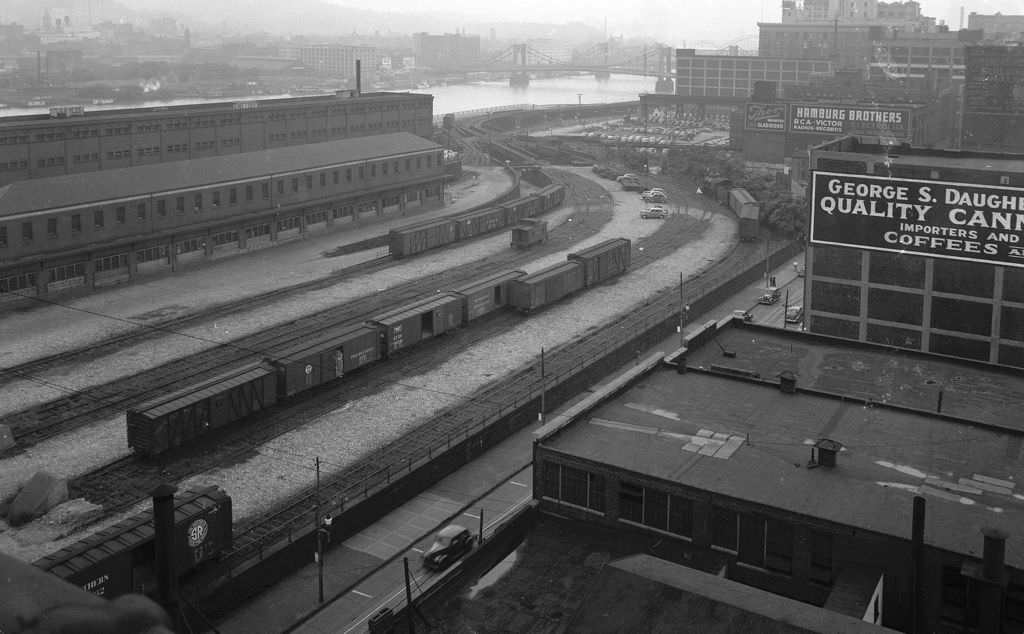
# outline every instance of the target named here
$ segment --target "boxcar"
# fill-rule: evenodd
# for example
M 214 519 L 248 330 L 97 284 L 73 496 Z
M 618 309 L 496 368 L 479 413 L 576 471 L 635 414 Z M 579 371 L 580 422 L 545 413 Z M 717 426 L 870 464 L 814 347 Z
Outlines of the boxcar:
M 536 195 L 543 200 L 542 206 L 544 211 L 550 210 L 559 205 L 564 201 L 565 193 L 565 189 L 564 185 L 553 184 L 543 188 Z
M 521 249 L 528 248 L 534 244 L 548 239 L 548 225 L 546 221 L 534 218 L 525 218 L 520 220 L 518 224 L 511 232 L 511 243 L 512 247 Z
M 329 334 L 313 341 L 308 340 L 281 351 L 266 361 L 277 367 L 277 390 L 279 398 L 289 397 L 321 384 L 341 377 L 346 373 L 380 359 L 379 330 L 365 325 L 359 325 Z
M 605 241 L 576 253 L 571 253 L 566 257 L 570 261 L 578 262 L 585 268 L 584 277 L 586 286 L 595 285 L 620 274 L 628 269 L 631 261 L 631 241 L 624 238 L 613 238 Z
M 152 511 L 145 511 L 34 562 L 33 565 L 97 595 L 110 598 L 130 593 L 145 593 L 153 589 L 155 582 L 155 550 Z M 175 506 L 172 551 L 175 572 L 179 576 L 188 572 L 201 562 L 218 556 L 232 547 L 232 513 L 231 498 L 215 485 L 198 490 L 189 490 L 175 496 Z
M 579 262 L 567 262 L 554 265 L 520 279 L 511 281 L 509 286 L 511 305 L 517 309 L 524 312 L 532 311 L 570 295 L 584 287 L 584 268 Z
M 443 293 L 377 316 L 369 320 L 367 324 L 378 328 L 383 335 L 383 356 L 388 357 L 407 347 L 415 345 L 421 341 L 441 334 L 462 325 L 462 310 L 463 296 L 452 293 Z
M 436 219 L 390 231 L 388 237 L 390 252 L 393 257 L 398 258 L 407 257 L 456 242 L 456 234 L 455 223 L 450 219 Z
M 154 456 L 194 441 L 213 431 L 274 404 L 277 398 L 276 369 L 269 364 L 261 363 L 245 366 L 220 375 L 194 386 L 173 392 L 130 409 L 127 413 L 127 433 L 129 446 L 148 456 Z
M 509 286 L 511 281 L 525 277 L 526 273 L 520 270 L 514 270 L 497 274 L 451 291 L 464 297 L 463 305 L 462 320 L 464 324 L 484 316 L 509 304 Z
M 500 229 L 506 226 L 507 210 L 500 207 L 492 207 L 461 214 L 453 218 L 456 230 L 456 240 L 462 240 Z
M 499 207 L 507 210 L 506 225 L 511 225 L 526 217 L 532 217 L 544 211 L 542 207 L 543 200 L 535 194 L 533 194 L 502 203 Z
M 732 188 L 729 192 L 729 206 L 739 219 L 740 239 L 745 241 L 756 240 L 759 234 L 760 212 L 760 204 L 743 188 Z

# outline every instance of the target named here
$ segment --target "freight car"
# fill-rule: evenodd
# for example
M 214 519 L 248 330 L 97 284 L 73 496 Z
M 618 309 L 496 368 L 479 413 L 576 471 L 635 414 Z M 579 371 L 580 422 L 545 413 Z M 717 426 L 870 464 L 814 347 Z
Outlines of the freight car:
M 623 273 L 630 264 L 630 240 L 613 239 L 567 256 L 567 262 L 530 276 L 518 270 L 499 273 L 454 290 L 434 295 L 372 317 L 364 323 L 323 332 L 265 358 L 127 410 L 127 443 L 137 452 L 150 458 L 203 439 L 204 436 L 320 385 L 344 379 L 347 374 L 379 361 L 392 359 L 403 350 L 509 307 L 525 312 L 536 310 L 578 291 Z
M 400 259 L 508 227 L 516 226 L 520 220 L 537 216 L 561 204 L 565 197 L 565 185 L 549 185 L 535 193 L 490 207 L 443 218 L 418 223 L 390 231 L 388 235 L 388 242 L 391 255 L 396 259 Z
M 172 392 L 127 410 L 127 444 L 144 455 L 154 456 L 191 442 L 220 428 L 273 405 L 277 399 L 277 370 L 265 362 L 237 368 L 209 379 L 198 385 Z
M 544 241 L 548 239 L 548 226 L 546 221 L 534 218 L 523 218 L 519 223 L 511 232 L 511 246 L 515 248 L 522 249 L 528 248 L 534 244 Z
M 131 593 L 147 594 L 155 590 L 155 548 L 152 512 L 146 511 L 116 524 L 92 536 L 36 561 L 34 565 L 90 592 L 108 599 Z M 175 573 L 181 577 L 203 562 L 215 558 L 232 547 L 232 513 L 231 498 L 215 485 L 198 490 L 189 490 L 175 497 L 173 540 L 171 554 Z
M 760 227 L 760 205 L 745 189 L 733 188 L 728 191 L 729 208 L 739 217 L 740 240 L 745 241 L 752 241 L 757 239 Z

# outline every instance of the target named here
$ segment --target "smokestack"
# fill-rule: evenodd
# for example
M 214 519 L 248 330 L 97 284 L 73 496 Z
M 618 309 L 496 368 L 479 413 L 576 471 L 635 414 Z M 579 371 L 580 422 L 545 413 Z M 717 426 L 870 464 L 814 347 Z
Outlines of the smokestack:
M 981 532 L 984 536 L 983 551 L 983 573 L 985 578 L 995 583 L 1001 583 L 1005 570 L 1005 541 L 1009 536 L 1007 532 L 994 528 L 983 528 Z
M 158 602 L 174 620 L 176 612 L 177 581 L 173 568 L 172 552 L 173 548 L 175 503 L 174 497 L 177 487 L 167 483 L 161 483 L 152 490 L 154 531 L 156 581 Z
M 922 573 L 923 569 L 923 550 L 925 523 L 925 497 L 916 495 L 913 499 L 912 543 L 912 634 L 921 634 L 924 630 L 924 620 L 921 612 L 924 598 Z
M 361 60 L 356 59 L 355 64 L 356 90 L 356 96 L 361 96 Z

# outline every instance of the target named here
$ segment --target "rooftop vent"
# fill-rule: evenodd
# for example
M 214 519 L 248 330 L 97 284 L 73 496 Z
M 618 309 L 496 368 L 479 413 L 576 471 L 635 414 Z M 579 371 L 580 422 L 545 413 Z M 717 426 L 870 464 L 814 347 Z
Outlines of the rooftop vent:
M 828 439 L 819 439 L 812 447 L 811 459 L 808 464 L 808 468 L 814 468 L 819 466 L 832 467 L 836 467 L 836 459 L 838 452 L 842 450 L 843 446 L 841 443 Z
M 794 394 L 796 391 L 797 376 L 794 372 L 786 370 L 778 374 L 779 382 L 779 388 L 781 392 L 789 394 Z

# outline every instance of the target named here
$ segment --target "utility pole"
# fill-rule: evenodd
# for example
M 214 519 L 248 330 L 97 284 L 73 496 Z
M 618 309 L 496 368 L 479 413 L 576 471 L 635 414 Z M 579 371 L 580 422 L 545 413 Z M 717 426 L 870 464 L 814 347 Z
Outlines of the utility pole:
M 415 634 L 415 624 L 413 616 L 413 609 L 408 558 L 403 556 L 404 568 L 405 588 L 407 601 L 406 610 L 408 621 L 408 630 L 410 634 Z
M 684 329 L 685 321 L 689 307 L 684 304 L 683 291 L 683 273 L 680 271 L 679 294 L 680 307 L 679 318 L 679 327 L 678 329 L 680 337 L 680 347 L 682 347 L 684 343 Z
M 540 364 L 541 374 L 541 391 L 540 410 L 538 413 L 538 422 L 544 422 L 545 400 L 546 393 L 545 374 L 545 354 L 543 346 L 541 352 Z

